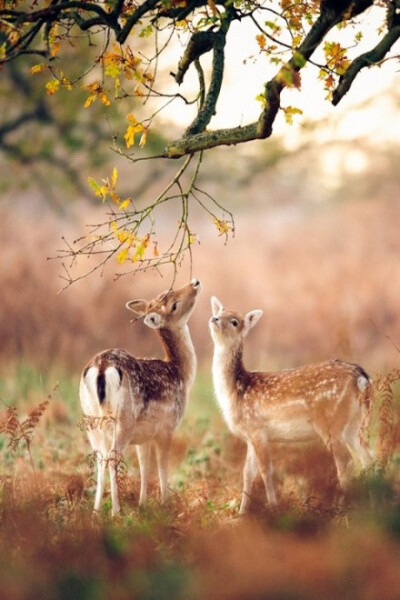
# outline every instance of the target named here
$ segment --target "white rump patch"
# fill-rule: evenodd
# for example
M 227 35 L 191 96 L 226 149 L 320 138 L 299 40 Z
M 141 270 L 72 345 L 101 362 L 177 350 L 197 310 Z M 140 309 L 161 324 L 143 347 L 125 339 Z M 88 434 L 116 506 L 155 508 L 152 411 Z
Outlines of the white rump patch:
M 118 370 L 113 366 L 110 366 L 105 369 L 105 375 L 107 390 L 109 386 L 112 389 L 116 390 L 120 387 L 121 381 L 120 374 Z
M 361 392 L 365 390 L 369 384 L 369 380 L 365 377 L 366 376 L 360 375 L 357 380 L 357 385 L 359 389 Z

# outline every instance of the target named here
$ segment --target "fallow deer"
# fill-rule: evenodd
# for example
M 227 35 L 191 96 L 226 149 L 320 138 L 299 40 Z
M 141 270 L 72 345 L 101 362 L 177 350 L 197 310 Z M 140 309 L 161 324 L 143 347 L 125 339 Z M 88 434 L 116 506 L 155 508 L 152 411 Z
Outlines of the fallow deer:
M 343 491 L 349 483 L 349 467 L 354 466 L 353 456 L 357 456 L 364 469 L 371 463 L 371 454 L 364 434 L 369 420 L 371 396 L 371 382 L 369 376 L 360 366 L 338 360 L 333 360 L 275 372 L 247 372 L 242 359 L 244 338 L 261 317 L 263 310 L 253 310 L 243 317 L 239 314 L 225 309 L 217 298 L 213 297 L 211 301 L 213 315 L 209 324 L 214 345 L 213 366 L 213 377 L 216 396 L 226 422 L 231 432 L 247 442 L 247 453 L 243 473 L 243 490 L 239 514 L 245 513 L 249 507 L 252 485 L 259 468 L 265 488 L 268 501 L 272 506 L 277 503 L 273 481 L 273 472 L 269 442 L 305 442 L 320 438 L 333 455 L 340 485 Z
M 94 356 L 83 370 L 80 383 L 80 400 L 83 411 L 89 423 L 87 434 L 92 447 L 97 457 L 97 484 L 94 509 L 99 511 L 104 489 L 106 465 L 109 467 L 113 516 L 120 511 L 117 475 L 118 462 L 129 443 L 136 444 L 141 478 L 139 505 L 146 501 L 151 447 L 155 443 L 162 503 L 166 500 L 168 455 L 172 437 L 183 416 L 189 391 L 194 379 L 196 368 L 196 358 L 187 323 L 193 311 L 201 289 L 201 283 L 195 278 L 189 284 L 178 290 L 164 292 L 151 301 L 133 300 L 126 305 L 138 318 L 143 317 L 146 325 L 157 330 L 166 354 L 165 359 L 138 359 L 121 349 L 108 349 Z

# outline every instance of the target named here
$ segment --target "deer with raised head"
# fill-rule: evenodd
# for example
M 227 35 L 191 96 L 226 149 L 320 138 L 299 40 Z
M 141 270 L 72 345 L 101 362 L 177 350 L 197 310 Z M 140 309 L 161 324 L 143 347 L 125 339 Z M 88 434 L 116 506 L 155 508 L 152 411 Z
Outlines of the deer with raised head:
M 118 463 L 128 444 L 136 444 L 141 478 L 139 505 L 146 501 L 151 449 L 155 444 L 162 503 L 166 500 L 168 456 L 172 437 L 183 416 L 188 396 L 196 372 L 196 358 L 188 327 L 188 321 L 193 311 L 201 289 L 201 283 L 195 278 L 189 284 L 178 290 L 164 292 L 151 301 L 133 300 L 127 303 L 127 308 L 133 312 L 136 318 L 144 317 L 144 323 L 157 331 L 165 351 L 165 359 L 139 359 L 120 349 L 108 349 L 94 356 L 83 370 L 80 382 L 80 399 L 82 408 L 89 425 L 87 429 L 89 440 L 97 458 L 97 484 L 94 509 L 99 511 L 104 489 L 106 466 L 109 466 L 113 516 L 120 511 L 117 475 Z
M 371 397 L 371 382 L 369 376 L 360 366 L 338 360 L 333 360 L 275 372 L 248 372 L 243 364 L 243 348 L 244 338 L 261 317 L 263 310 L 252 310 L 243 317 L 239 314 L 225 309 L 219 300 L 213 296 L 211 302 L 213 315 L 209 324 L 214 345 L 213 366 L 213 377 L 216 396 L 226 422 L 231 432 L 247 442 L 247 453 L 243 473 L 243 489 L 240 510 L 241 514 L 245 513 L 249 506 L 253 482 L 259 469 L 265 488 L 268 501 L 272 506 L 277 503 L 273 481 L 273 470 L 270 452 L 270 442 L 305 442 L 320 438 L 333 455 L 340 486 L 344 491 L 349 482 L 349 469 L 354 465 L 353 456 L 357 457 L 363 468 L 368 466 L 372 459 L 365 435 L 369 420 Z

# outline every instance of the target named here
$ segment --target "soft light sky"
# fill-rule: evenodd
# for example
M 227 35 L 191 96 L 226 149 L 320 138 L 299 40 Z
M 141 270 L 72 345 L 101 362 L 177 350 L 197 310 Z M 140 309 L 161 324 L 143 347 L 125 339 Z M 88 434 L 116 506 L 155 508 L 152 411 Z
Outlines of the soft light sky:
M 396 61 L 389 61 L 378 67 L 371 69 L 364 69 L 359 75 L 348 93 L 337 107 L 333 107 L 325 98 L 326 94 L 322 82 L 318 80 L 318 68 L 310 65 L 301 71 L 302 81 L 301 90 L 292 89 L 284 90 L 281 97 L 283 106 L 293 105 L 303 110 L 303 116 L 294 116 L 294 126 L 287 126 L 283 114 L 279 114 L 274 125 L 274 133 L 283 135 L 288 146 L 292 147 L 298 145 L 302 123 L 311 120 L 319 120 L 329 116 L 329 123 L 326 128 L 320 128 L 315 135 L 329 137 L 334 135 L 341 139 L 352 139 L 367 135 L 376 138 L 377 142 L 400 137 L 400 114 L 394 110 L 393 102 L 388 96 L 387 91 L 394 88 L 399 75 L 396 71 Z M 217 115 L 211 120 L 210 129 L 244 125 L 257 119 L 261 107 L 255 99 L 257 95 L 263 91 L 263 84 L 276 74 L 277 67 L 270 64 L 266 56 L 260 56 L 255 36 L 257 32 L 254 28 L 243 23 L 234 22 L 228 36 L 223 88 L 217 107 Z M 364 37 L 356 50 L 356 55 L 373 47 L 377 39 L 376 28 L 382 13 L 378 8 L 369 12 L 369 27 L 362 26 Z M 163 119 L 185 124 L 190 122 L 194 109 L 174 102 L 162 115 Z M 344 30 L 331 32 L 329 39 L 340 41 L 344 45 L 351 45 L 359 27 L 349 27 Z M 182 91 L 196 89 L 197 76 L 192 64 L 185 78 Z M 375 97 L 381 94 L 371 108 L 360 108 L 360 104 L 370 97 Z M 176 48 L 169 57 L 174 65 L 183 52 L 183 48 Z M 318 61 L 318 52 L 313 58 Z M 400 53 L 399 42 L 397 48 Z

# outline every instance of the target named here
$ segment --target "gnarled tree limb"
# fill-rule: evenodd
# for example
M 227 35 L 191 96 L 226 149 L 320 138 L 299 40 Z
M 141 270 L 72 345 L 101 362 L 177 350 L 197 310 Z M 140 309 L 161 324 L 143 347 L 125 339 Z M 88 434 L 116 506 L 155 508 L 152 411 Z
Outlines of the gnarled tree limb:
M 360 55 L 353 61 L 344 74 L 340 77 L 338 86 L 334 91 L 332 97 L 332 104 L 337 105 L 348 91 L 353 83 L 355 78 L 364 67 L 369 67 L 382 61 L 390 50 L 393 45 L 400 37 L 400 24 L 391 28 L 378 44 L 371 50 Z

